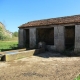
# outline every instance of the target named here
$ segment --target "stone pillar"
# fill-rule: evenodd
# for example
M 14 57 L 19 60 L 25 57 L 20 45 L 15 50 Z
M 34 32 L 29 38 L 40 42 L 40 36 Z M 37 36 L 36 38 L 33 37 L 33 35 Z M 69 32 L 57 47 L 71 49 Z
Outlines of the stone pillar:
M 25 42 L 24 38 L 25 40 L 24 35 L 25 30 L 23 29 L 19 29 L 18 36 L 18 46 L 21 48 L 25 47 L 24 40 Z
M 29 41 L 30 39 L 29 43 L 30 41 L 29 46 L 31 48 L 35 48 L 36 46 L 36 28 L 30 28 L 29 31 Z
M 60 26 L 55 26 L 54 29 L 54 45 L 58 51 L 60 51 L 64 50 L 65 46 L 64 45 L 64 26 L 62 26 L 58 25 Z
M 80 25 L 75 25 L 75 49 L 74 50 L 75 52 L 80 51 Z

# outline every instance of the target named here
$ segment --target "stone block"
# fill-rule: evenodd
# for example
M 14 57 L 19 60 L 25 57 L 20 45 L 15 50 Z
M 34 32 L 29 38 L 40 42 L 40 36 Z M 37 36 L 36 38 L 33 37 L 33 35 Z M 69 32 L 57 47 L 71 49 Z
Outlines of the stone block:
M 20 52 L 12 52 L 12 53 L 10 52 L 9 54 L 8 53 L 6 54 L 6 52 L 4 52 L 4 56 L 1 58 L 2 61 L 12 61 L 12 60 L 21 59 L 21 58 L 29 57 L 39 53 L 38 54 L 46 51 L 44 49 L 33 49 L 34 50 L 20 51 Z M 10 53 L 11 53 L 11 54 Z

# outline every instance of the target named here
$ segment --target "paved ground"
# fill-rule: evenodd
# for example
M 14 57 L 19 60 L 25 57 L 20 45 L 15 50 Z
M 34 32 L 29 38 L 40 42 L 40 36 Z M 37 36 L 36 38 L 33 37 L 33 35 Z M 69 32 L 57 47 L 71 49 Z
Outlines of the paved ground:
M 50 56 L 48 52 L 48 54 L 41 54 L 37 56 L 34 56 L 21 59 L 13 61 L 7 62 L 0 62 L 0 80 L 74 80 L 75 77 L 80 74 L 80 57 L 53 57 L 55 56 L 51 53 L 50 52 Z

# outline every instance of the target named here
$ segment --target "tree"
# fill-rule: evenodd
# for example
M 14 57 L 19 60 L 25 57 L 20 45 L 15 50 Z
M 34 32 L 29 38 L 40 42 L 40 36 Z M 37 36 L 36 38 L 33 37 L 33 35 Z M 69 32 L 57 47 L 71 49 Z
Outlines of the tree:
M 18 37 L 18 32 L 14 32 L 13 35 L 14 37 Z
M 3 30 L 0 26 L 0 40 L 5 40 L 9 39 L 9 37 L 4 35 Z
M 0 40 L 4 39 L 3 38 L 3 32 L 1 26 L 0 28 Z

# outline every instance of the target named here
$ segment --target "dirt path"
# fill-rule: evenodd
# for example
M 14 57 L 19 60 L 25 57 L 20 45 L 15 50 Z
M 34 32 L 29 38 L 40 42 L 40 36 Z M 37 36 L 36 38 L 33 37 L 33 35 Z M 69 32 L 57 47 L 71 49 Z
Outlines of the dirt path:
M 9 62 L 0 62 L 0 80 L 73 80 L 79 73 L 80 75 L 80 58 L 78 57 L 71 57 L 73 58 L 67 57 L 52 57 L 46 58 L 35 56 L 31 56 L 33 57 L 29 57 L 13 61 Z

